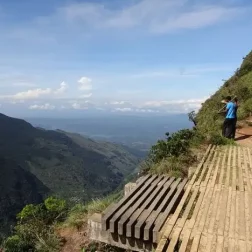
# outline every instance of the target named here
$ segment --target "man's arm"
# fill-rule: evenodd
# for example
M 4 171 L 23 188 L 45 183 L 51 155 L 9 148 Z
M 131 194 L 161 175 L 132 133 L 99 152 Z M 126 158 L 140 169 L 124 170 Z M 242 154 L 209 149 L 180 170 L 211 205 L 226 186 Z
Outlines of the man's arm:
M 232 106 L 231 103 L 227 103 L 225 110 L 225 112 L 229 112 L 228 111 L 231 107 Z

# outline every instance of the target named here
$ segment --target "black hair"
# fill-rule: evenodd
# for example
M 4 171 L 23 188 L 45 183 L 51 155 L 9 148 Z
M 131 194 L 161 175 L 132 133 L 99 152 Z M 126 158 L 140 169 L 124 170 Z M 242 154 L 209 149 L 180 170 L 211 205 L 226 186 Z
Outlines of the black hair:
M 231 99 L 231 96 L 227 96 L 226 99 L 227 101 L 231 101 L 232 97 Z

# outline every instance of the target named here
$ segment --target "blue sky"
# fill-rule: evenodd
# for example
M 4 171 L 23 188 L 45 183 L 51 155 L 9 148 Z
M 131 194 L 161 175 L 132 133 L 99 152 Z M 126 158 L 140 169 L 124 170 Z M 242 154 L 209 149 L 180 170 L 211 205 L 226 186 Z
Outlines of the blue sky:
M 27 115 L 57 114 L 66 115 L 75 111 L 107 111 L 119 113 L 178 113 L 198 109 L 201 103 L 223 84 L 222 79 L 228 79 L 240 64 L 243 58 L 252 48 L 252 15 L 252 2 L 248 0 L 102 0 L 77 1 L 65 0 L 0 0 L 0 84 L 1 92 L 0 97 L 1 111 L 8 114 Z

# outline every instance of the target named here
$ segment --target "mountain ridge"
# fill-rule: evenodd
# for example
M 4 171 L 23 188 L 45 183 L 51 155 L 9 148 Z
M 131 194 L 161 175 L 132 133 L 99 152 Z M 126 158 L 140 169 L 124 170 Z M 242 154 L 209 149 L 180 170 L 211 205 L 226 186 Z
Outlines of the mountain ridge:
M 101 144 L 97 142 L 77 134 L 60 131 L 46 130 L 36 128 L 22 119 L 11 118 L 0 113 L 0 162 L 1 166 L 0 187 L 0 203 L 1 207 L 0 224 L 0 231 L 4 233 L 10 223 L 12 223 L 17 212 L 21 210 L 23 206 L 32 203 L 39 203 L 43 199 L 49 195 L 55 195 L 66 198 L 73 202 L 84 202 L 94 198 L 106 195 L 118 188 L 127 176 L 134 172 L 139 162 L 139 157 L 129 152 L 121 146 L 108 143 Z
M 215 133 L 219 131 L 223 122 L 223 116 L 217 113 L 223 107 L 222 100 L 228 96 L 237 97 L 239 102 L 238 116 L 238 120 L 243 120 L 247 118 L 250 114 L 252 110 L 252 52 L 251 50 L 243 60 L 239 68 L 237 68 L 235 72 L 212 96 L 203 103 L 201 108 L 197 114 L 196 118 L 197 124 L 197 128 L 201 131 L 205 133 Z

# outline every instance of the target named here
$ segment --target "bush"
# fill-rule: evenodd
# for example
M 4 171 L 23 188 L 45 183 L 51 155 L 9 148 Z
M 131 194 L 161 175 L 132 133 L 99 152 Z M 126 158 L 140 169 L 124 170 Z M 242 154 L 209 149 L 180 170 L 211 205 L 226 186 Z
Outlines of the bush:
M 150 173 L 161 175 L 165 174 L 169 174 L 170 176 L 179 177 L 186 177 L 188 174 L 188 168 L 191 164 L 197 160 L 195 156 L 191 155 L 182 155 L 178 157 L 169 157 L 165 159 L 164 159 L 158 163 L 153 165 L 150 170 Z
M 28 206 L 27 204 L 17 216 L 18 219 L 22 220 L 34 218 L 35 216 L 39 217 L 39 215 L 41 215 L 43 210 L 42 209 L 42 205 L 38 205 L 30 204 Z
M 172 134 L 171 137 L 168 132 L 166 135 L 166 140 L 159 140 L 151 149 L 149 156 L 147 160 L 141 164 L 141 173 L 144 174 L 148 173 L 148 172 L 156 174 L 168 174 L 172 176 L 179 177 L 185 177 L 188 172 L 188 167 L 192 165 L 196 160 L 196 156 L 192 155 L 191 148 L 194 147 L 198 147 L 205 139 L 204 135 L 195 130 L 184 129 Z
M 61 199 L 59 199 L 52 197 L 48 197 L 50 198 L 46 199 L 44 203 L 47 210 L 51 212 L 54 212 L 59 213 L 65 210 L 66 208 L 66 201 Z
M 116 202 L 120 200 L 122 196 L 121 192 L 117 193 L 115 193 L 106 197 L 101 199 L 97 199 L 93 200 L 87 204 L 78 204 L 73 207 L 70 211 L 68 215 L 68 217 L 64 223 L 65 226 L 74 227 L 78 229 L 81 228 L 87 219 L 88 215 L 90 215 L 94 213 L 100 213 L 104 211 L 111 203 Z
M 6 240 L 4 244 L 5 250 L 5 252 L 25 252 L 29 251 L 30 247 L 31 246 L 26 245 L 22 238 L 17 235 L 13 235 Z
M 187 129 L 184 129 L 172 134 L 170 137 L 169 133 L 166 133 L 166 140 L 159 140 L 156 145 L 152 146 L 150 153 L 150 158 L 154 163 L 158 163 L 159 162 L 163 159 L 169 157 L 177 157 L 181 155 L 186 154 L 189 152 L 189 148 L 192 140 L 196 133 L 195 131 Z
M 252 113 L 252 98 L 251 98 L 247 100 L 246 101 L 243 106 L 243 110 L 244 110 L 247 116 L 248 116 L 251 111 Z
M 215 145 L 222 145 L 235 144 L 234 140 L 228 139 L 217 133 L 213 133 L 210 137 L 209 139 L 209 143 Z
M 24 207 L 21 212 L 17 216 L 18 222 L 14 229 L 14 235 L 10 237 L 5 241 L 4 245 L 5 251 L 15 252 L 16 251 L 27 251 L 50 252 L 59 251 L 59 238 L 55 235 L 54 228 L 55 224 L 64 220 L 66 216 L 67 210 L 65 201 L 55 198 L 51 197 L 46 199 L 43 204 L 35 205 L 31 204 Z

